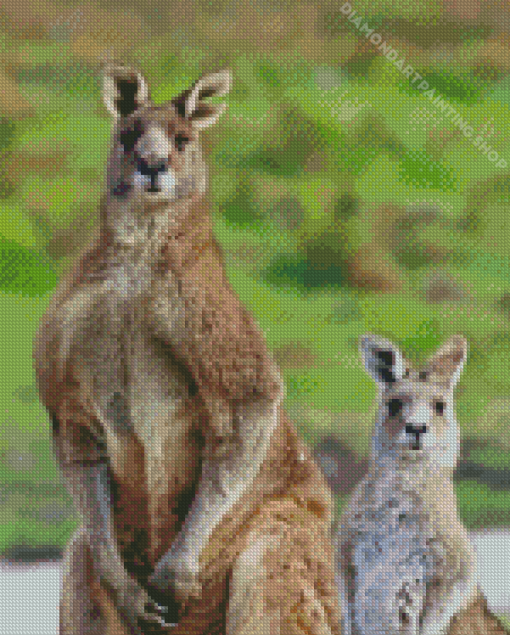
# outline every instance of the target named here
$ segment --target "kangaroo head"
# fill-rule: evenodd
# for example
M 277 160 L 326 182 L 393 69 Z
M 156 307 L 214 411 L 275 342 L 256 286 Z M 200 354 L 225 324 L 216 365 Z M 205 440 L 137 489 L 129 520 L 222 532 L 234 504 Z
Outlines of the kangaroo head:
M 367 333 L 360 339 L 360 352 L 367 372 L 377 383 L 379 390 L 379 407 L 372 449 L 374 459 L 388 457 L 423 460 L 447 467 L 455 467 L 458 455 L 459 438 L 453 403 L 453 393 L 467 356 L 467 342 L 462 336 L 453 336 L 431 357 L 423 369 L 414 371 L 396 346 L 388 340 Z
M 227 104 L 212 105 L 203 100 L 215 95 L 222 96 L 229 92 L 231 81 L 230 71 L 226 70 L 203 77 L 174 99 L 159 106 L 152 104 L 146 80 L 138 71 L 120 65 L 110 65 L 105 68 L 103 75 L 103 101 L 114 119 L 113 142 L 108 168 L 108 196 L 121 201 L 136 202 L 145 206 L 155 202 L 167 204 L 194 194 L 204 194 L 206 186 L 206 167 L 200 152 L 199 135 L 201 130 L 215 123 Z

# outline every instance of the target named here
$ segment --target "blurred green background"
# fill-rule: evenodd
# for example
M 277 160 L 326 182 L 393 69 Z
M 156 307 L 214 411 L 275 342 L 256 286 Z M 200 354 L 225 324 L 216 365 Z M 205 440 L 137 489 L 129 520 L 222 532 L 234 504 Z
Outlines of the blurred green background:
M 203 137 L 208 159 L 216 236 L 225 250 L 229 278 L 245 304 L 253 311 L 284 373 L 287 388 L 286 407 L 328 478 L 339 507 L 365 470 L 377 391 L 359 363 L 356 338 L 367 329 L 395 340 L 413 361 L 422 361 L 452 333 L 462 333 L 469 339 L 470 355 L 457 392 L 457 410 L 463 442 L 457 482 L 461 514 L 469 528 L 510 524 L 510 172 L 482 152 L 345 18 L 338 2 L 275 0 L 146 0 L 142 3 L 106 0 L 94 3 L 2 0 L 0 13 L 0 304 L 2 381 L 0 385 L 0 553 L 37 545 L 64 546 L 76 524 L 72 503 L 65 493 L 53 458 L 47 414 L 38 401 L 31 356 L 33 338 L 59 277 L 88 237 L 96 221 L 109 141 L 110 121 L 100 99 L 98 67 L 106 55 L 138 67 L 148 78 L 156 104 L 171 98 L 204 73 L 229 67 L 235 79 L 225 115 Z M 352 4 L 359 14 L 463 117 L 504 162 L 510 164 L 510 5 L 509 1 L 454 0 L 370 0 Z

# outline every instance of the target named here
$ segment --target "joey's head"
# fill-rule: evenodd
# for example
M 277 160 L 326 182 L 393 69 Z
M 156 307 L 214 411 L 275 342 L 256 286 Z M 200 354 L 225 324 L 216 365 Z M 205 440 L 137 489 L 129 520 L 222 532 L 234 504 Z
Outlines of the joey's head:
M 208 97 L 225 95 L 230 90 L 231 74 L 226 70 L 204 76 L 174 99 L 159 106 L 152 104 L 146 80 L 138 71 L 119 65 L 108 65 L 103 72 L 103 100 L 114 121 L 113 140 L 107 175 L 108 197 L 120 202 L 135 203 L 144 207 L 154 204 L 170 204 L 180 199 L 205 192 L 207 179 L 206 168 L 200 149 L 200 132 L 217 121 L 227 104 L 213 105 L 206 101 Z
M 372 457 L 376 462 L 389 459 L 409 461 L 426 462 L 443 467 L 454 468 L 457 462 L 459 447 L 459 433 L 454 411 L 453 393 L 467 356 L 467 341 L 461 336 L 453 336 L 430 358 L 422 370 L 414 370 L 404 358 L 398 348 L 388 340 L 367 333 L 360 340 L 360 351 L 367 373 L 376 381 L 379 391 L 379 407 L 373 439 Z

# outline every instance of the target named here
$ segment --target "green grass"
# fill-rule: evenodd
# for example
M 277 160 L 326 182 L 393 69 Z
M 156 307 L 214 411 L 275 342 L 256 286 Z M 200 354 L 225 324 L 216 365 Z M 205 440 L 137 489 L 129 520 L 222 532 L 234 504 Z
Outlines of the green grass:
M 447 336 L 460 332 L 469 338 L 470 355 L 457 392 L 457 411 L 463 438 L 497 440 L 498 446 L 476 450 L 471 458 L 490 467 L 510 467 L 510 376 L 506 338 L 510 316 L 504 297 L 510 292 L 509 259 L 510 250 L 509 181 L 504 172 L 462 137 L 442 146 L 415 114 L 424 109 L 439 113 L 386 59 L 378 58 L 365 67 L 358 79 L 340 63 L 337 49 L 319 62 L 290 44 L 253 53 L 250 42 L 188 42 L 184 48 L 173 37 L 155 36 L 132 54 L 150 78 L 155 102 L 171 98 L 203 72 L 229 66 L 234 72 L 234 85 L 225 115 L 207 135 L 215 233 L 225 252 L 228 276 L 243 302 L 254 314 L 272 350 L 307 349 L 303 364 L 281 365 L 287 389 L 286 403 L 307 443 L 314 444 L 327 434 L 335 434 L 359 455 L 367 455 L 373 423 L 375 389 L 359 363 L 356 342 L 362 332 L 373 331 L 398 342 L 414 361 L 423 361 Z M 0 517 L 0 551 L 16 541 L 65 543 L 76 520 L 49 521 L 29 514 L 46 505 L 65 506 L 70 502 L 59 481 L 51 449 L 47 415 L 38 402 L 31 359 L 32 339 L 67 259 L 52 260 L 46 251 L 55 231 L 69 226 L 75 216 L 97 208 L 112 125 L 101 109 L 99 80 L 94 68 L 72 58 L 69 44 L 22 41 L 5 34 L 0 41 L 3 50 L 23 60 L 16 74 L 21 93 L 36 108 L 32 118 L 0 118 L 0 151 L 19 155 L 31 165 L 57 165 L 49 174 L 36 166 L 20 178 L 0 182 L 0 243 L 4 246 L 0 280 L 1 362 L 6 371 L 0 386 L 0 407 L 5 414 L 0 431 L 0 490 L 5 496 Z M 482 129 L 487 115 L 498 134 L 487 141 L 510 163 L 507 79 L 495 82 L 491 90 L 463 68 L 445 70 L 434 64 L 422 70 L 475 130 Z M 352 249 L 380 243 L 404 283 L 399 293 L 387 294 L 351 289 L 344 260 Z M 469 481 L 458 485 L 460 514 L 469 527 L 508 522 L 510 495 Z M 437 269 L 454 276 L 465 290 L 465 299 L 459 302 L 427 303 L 423 292 Z M 441 212 L 431 223 L 395 224 L 382 207 L 390 203 L 402 210 L 423 202 L 436 205 Z M 343 17 L 331 14 L 326 21 L 339 46 L 353 36 L 342 30 Z M 391 3 L 382 3 L 366 12 L 379 25 Z M 357 205 L 343 217 L 340 202 L 347 191 Z M 337 81 L 328 89 L 317 78 L 327 70 Z M 436 10 L 432 2 L 411 14 L 413 20 Z M 273 218 L 278 209 L 296 209 L 294 218 Z M 435 262 L 430 247 L 444 249 L 444 259 Z M 439 126 L 449 132 L 456 128 L 448 119 Z M 330 265 L 321 269 L 321 246 Z M 476 53 L 465 43 L 466 60 Z M 59 493 L 49 493 L 48 484 L 56 485 Z M 16 466 L 15 453 L 26 458 Z
M 485 485 L 469 480 L 464 480 L 457 485 L 457 495 L 460 515 L 462 520 L 468 528 L 473 529 L 485 527 L 489 525 L 496 525 L 507 526 L 510 522 L 510 492 L 493 490 Z
M 510 629 L 510 619 L 508 616 L 498 615 L 498 617 L 501 621 L 503 624 L 505 628 Z

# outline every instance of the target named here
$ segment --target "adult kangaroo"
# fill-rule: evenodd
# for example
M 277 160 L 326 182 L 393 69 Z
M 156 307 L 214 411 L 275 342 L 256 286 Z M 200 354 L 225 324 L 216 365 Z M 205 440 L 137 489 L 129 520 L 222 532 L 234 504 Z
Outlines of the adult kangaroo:
M 220 249 L 212 234 L 211 210 L 206 197 L 207 173 L 200 147 L 200 132 L 216 121 L 226 106 L 207 103 L 208 97 L 226 95 L 232 80 L 227 70 L 205 76 L 170 102 L 156 107 L 151 101 L 146 81 L 137 70 L 114 64 L 104 70 L 103 98 L 114 120 L 113 137 L 97 234 L 59 285 L 36 338 L 35 355 L 39 392 L 52 420 L 56 456 L 83 523 L 67 548 L 61 607 L 60 635 L 142 635 L 148 633 L 251 635 L 327 635 L 340 633 L 330 534 L 332 501 L 325 481 L 281 407 L 284 385 L 259 329 L 227 281 Z M 171 607 L 164 623 L 159 605 Z

